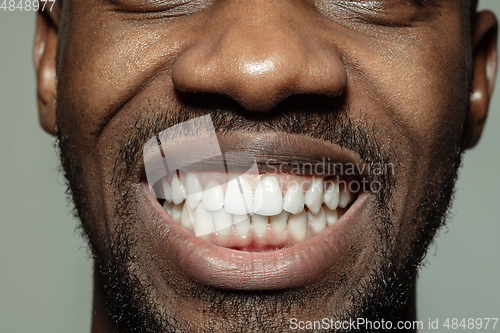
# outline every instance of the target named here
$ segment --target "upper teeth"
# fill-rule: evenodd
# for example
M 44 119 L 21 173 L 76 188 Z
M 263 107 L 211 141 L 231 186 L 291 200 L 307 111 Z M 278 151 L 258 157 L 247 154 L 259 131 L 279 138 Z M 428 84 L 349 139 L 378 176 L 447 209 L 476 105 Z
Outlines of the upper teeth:
M 329 182 L 328 188 L 325 192 L 323 197 L 323 201 L 328 208 L 332 210 L 336 209 L 339 203 L 339 191 L 338 184 L 335 182 Z
M 216 232 L 220 235 L 229 235 L 232 231 L 243 237 L 247 236 L 251 230 L 257 235 L 261 236 L 272 230 L 278 235 L 285 233 L 288 228 L 296 241 L 301 241 L 307 238 L 308 232 L 312 235 L 320 232 L 328 226 L 334 224 L 340 216 L 337 207 L 345 208 L 351 202 L 353 197 L 346 185 L 342 186 L 335 179 L 326 181 L 320 177 L 303 177 L 287 175 L 232 174 L 226 175 L 212 173 L 212 176 L 201 173 L 174 174 L 170 181 L 162 179 L 162 188 L 165 199 L 164 207 L 169 215 L 187 229 L 194 230 L 197 237 Z M 228 182 L 222 181 L 228 178 Z
M 227 185 L 227 190 L 225 196 L 224 205 L 225 209 L 228 213 L 240 215 L 247 214 L 252 214 L 254 211 L 254 205 L 253 192 L 251 187 L 249 183 L 245 177 L 238 177 L 240 176 L 232 178 Z
M 280 186 L 278 180 L 275 176 L 269 175 L 271 176 L 264 176 L 258 185 L 255 191 L 254 196 L 254 205 L 255 213 L 267 216 L 272 216 L 277 215 L 282 212 L 283 206 L 283 198 Z
M 283 209 L 288 212 L 294 214 L 298 214 L 304 209 L 305 199 L 303 191 L 298 183 L 293 183 L 288 189 L 285 195 Z
M 315 214 L 317 214 L 322 204 L 323 192 L 323 178 L 313 178 L 312 184 L 308 190 L 305 195 L 305 203 L 308 208 Z
M 204 192 L 203 193 L 202 200 L 203 206 L 206 210 L 211 211 L 217 211 L 223 208 L 224 204 L 224 192 L 222 188 L 219 183 L 215 180 L 210 180 L 207 184 Z
M 172 192 L 171 195 L 173 202 L 173 203 L 177 205 L 183 202 L 186 197 L 186 191 L 184 186 L 180 180 L 179 179 L 177 175 L 175 175 L 172 180 L 171 189 Z M 165 194 L 165 197 L 170 196 L 169 194 Z M 168 186 L 167 189 L 168 191 Z
M 195 173 L 189 173 L 186 177 L 187 202 L 191 209 L 195 209 L 201 201 L 203 197 L 203 189 L 200 181 L 198 177 Z

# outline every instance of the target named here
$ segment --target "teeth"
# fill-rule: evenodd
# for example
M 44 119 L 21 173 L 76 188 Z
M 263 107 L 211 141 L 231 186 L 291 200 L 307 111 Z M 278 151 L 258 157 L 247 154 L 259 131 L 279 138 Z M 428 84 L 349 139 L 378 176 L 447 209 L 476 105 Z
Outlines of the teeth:
M 172 202 L 172 189 L 169 183 L 164 179 L 162 179 L 162 183 L 164 195 L 167 202 Z
M 209 211 L 216 211 L 221 209 L 224 205 L 224 193 L 222 188 L 219 183 L 215 180 L 210 180 L 207 184 L 204 193 L 203 191 L 203 196 L 202 200 L 204 208 Z
M 241 238 L 263 236 L 270 232 L 281 237 L 278 242 L 285 240 L 299 242 L 321 232 L 326 228 L 336 223 L 346 207 L 351 203 L 353 197 L 347 184 L 339 186 L 339 181 L 315 177 L 302 179 L 291 176 L 284 178 L 271 174 L 262 176 L 256 173 L 242 175 L 233 173 L 225 174 L 218 173 L 208 174 L 187 173 L 181 180 L 178 174 L 173 176 L 170 184 L 163 178 L 161 184 L 165 198 L 162 206 L 172 219 L 199 237 L 208 235 L 237 237 Z M 302 181 L 311 183 L 309 189 L 304 193 Z M 286 193 L 282 194 L 281 181 L 285 181 Z M 260 238 L 260 242 L 268 238 Z M 222 185 L 228 179 L 227 184 Z
M 299 242 L 305 240 L 307 233 L 307 215 L 305 211 L 300 212 L 302 213 L 297 214 L 293 214 L 289 215 L 288 221 L 288 225 L 295 240 Z
M 310 210 L 307 214 L 308 219 L 308 223 L 316 234 L 320 232 L 326 228 L 326 219 L 325 210 L 321 206 L 318 214 L 313 214 Z
M 283 234 L 286 230 L 287 226 L 287 222 L 289 214 L 287 211 L 283 211 L 279 214 L 274 216 L 270 216 L 271 226 L 275 231 L 278 234 Z
M 256 214 L 252 215 L 251 220 L 253 227 L 255 231 L 258 235 L 263 235 L 266 231 L 267 230 L 269 217 Z
M 186 229 L 191 230 L 193 229 L 193 223 L 194 215 L 193 213 L 188 206 L 189 205 L 184 204 L 182 209 L 181 218 L 181 225 L 185 227 Z
M 236 231 L 239 235 L 243 237 L 247 236 L 249 231 L 250 225 L 250 217 L 246 215 L 233 215 L 233 221 Z
M 225 210 L 229 213 L 239 215 L 244 215 L 253 213 L 254 206 L 253 199 L 253 194 L 252 189 L 248 181 L 243 177 L 235 177 L 228 182 L 227 187 L 224 204 Z
M 194 210 L 201 201 L 203 197 L 203 189 L 200 181 L 197 175 L 193 173 L 188 173 L 186 177 L 186 188 L 187 196 L 186 201 L 190 209 Z
M 333 225 L 338 219 L 338 214 L 337 210 L 333 210 L 333 211 L 327 208 L 325 210 L 326 220 L 329 226 Z
M 232 225 L 232 219 L 231 214 L 230 214 L 224 209 L 220 209 L 220 210 L 213 212 L 212 213 L 213 218 L 216 230 L 219 235 L 224 236 L 228 235 L 230 231 L 230 229 Z
M 328 188 L 325 192 L 323 196 L 323 201 L 328 208 L 332 210 L 334 210 L 338 207 L 339 201 L 339 189 L 338 185 L 336 181 L 330 181 L 329 184 Z
M 262 215 L 268 216 L 272 216 L 277 215 L 283 210 L 283 198 L 278 180 L 275 176 L 271 175 L 272 176 L 265 176 L 262 178 L 255 191 L 254 202 L 255 213 Z
M 174 206 L 174 204 L 170 202 L 170 203 L 166 201 L 165 202 L 163 205 L 163 206 L 167 213 L 171 216 L 172 214 L 172 210 Z
M 344 208 L 348 205 L 351 200 L 351 194 L 347 187 L 348 186 L 344 186 L 339 196 L 339 207 Z
M 215 232 L 214 222 L 213 221 L 212 212 L 205 209 L 203 205 L 198 205 L 194 213 L 195 217 L 195 224 L 194 222 L 195 229 L 195 233 L 197 237 L 204 236 L 209 234 Z
M 288 212 L 294 214 L 298 214 L 304 209 L 305 199 L 301 186 L 295 182 L 288 189 L 284 197 L 283 209 Z
M 174 221 L 179 222 L 180 222 L 181 217 L 182 213 L 183 205 L 179 204 L 180 205 L 175 205 L 172 207 L 172 211 L 171 216 Z
M 316 214 L 318 213 L 322 204 L 323 194 L 323 182 L 322 178 L 313 178 L 311 186 L 305 195 L 305 203 L 309 210 Z
M 172 198 L 173 202 L 177 205 L 183 202 L 186 196 L 186 190 L 184 186 L 176 175 L 175 175 L 172 180 L 171 191 L 172 189 Z

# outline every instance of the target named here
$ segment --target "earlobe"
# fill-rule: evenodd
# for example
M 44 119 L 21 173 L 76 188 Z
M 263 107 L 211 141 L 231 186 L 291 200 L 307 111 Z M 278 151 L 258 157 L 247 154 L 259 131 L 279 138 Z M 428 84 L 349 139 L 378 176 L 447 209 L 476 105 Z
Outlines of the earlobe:
M 493 91 L 495 83 L 497 68 L 498 56 L 497 45 L 498 23 L 494 14 L 488 11 L 484 11 L 477 14 L 475 24 L 472 29 L 473 60 L 474 68 L 474 77 L 470 99 L 470 108 L 467 121 L 465 148 L 473 148 L 478 142 L 481 136 L 486 120 L 490 101 Z
M 44 12 L 38 12 L 33 54 L 37 80 L 37 99 L 39 118 L 40 123 L 43 129 L 52 135 L 56 135 L 56 63 L 55 59 L 58 33 L 57 28 L 52 18 Z

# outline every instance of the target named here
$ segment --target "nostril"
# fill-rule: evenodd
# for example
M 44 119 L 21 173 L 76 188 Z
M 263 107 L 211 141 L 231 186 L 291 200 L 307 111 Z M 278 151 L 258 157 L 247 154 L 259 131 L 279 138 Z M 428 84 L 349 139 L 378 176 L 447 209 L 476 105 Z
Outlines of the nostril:
M 190 110 L 200 110 L 200 116 L 207 112 L 214 112 L 217 110 L 231 110 L 237 113 L 242 113 L 246 112 L 237 101 L 230 97 L 224 94 L 207 92 L 194 92 L 176 91 L 176 96 L 179 101 L 184 105 L 190 108 Z
M 315 39 L 309 39 L 290 28 L 277 27 L 271 36 L 267 29 L 247 23 L 228 27 L 220 31 L 220 35 L 200 39 L 185 50 L 174 62 L 171 75 L 173 84 L 178 92 L 211 94 L 228 96 L 247 112 L 270 112 L 282 102 L 295 95 L 314 94 L 338 97 L 344 92 L 347 78 L 343 62 L 338 54 Z

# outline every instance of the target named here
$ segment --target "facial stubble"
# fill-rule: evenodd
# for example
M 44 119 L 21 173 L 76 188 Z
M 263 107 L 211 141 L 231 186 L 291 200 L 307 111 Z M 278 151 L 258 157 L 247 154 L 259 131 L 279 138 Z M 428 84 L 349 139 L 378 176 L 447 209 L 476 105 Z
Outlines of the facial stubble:
M 142 271 L 136 256 L 140 255 L 134 227 L 136 222 L 129 208 L 137 203 L 130 186 L 125 180 L 130 178 L 130 163 L 136 163 L 141 158 L 142 148 L 147 140 L 168 127 L 208 113 L 212 118 L 216 131 L 222 133 L 233 131 L 264 132 L 279 132 L 305 135 L 327 141 L 357 152 L 367 164 L 396 165 L 396 154 L 380 142 L 375 125 L 368 119 L 353 119 L 347 106 L 334 112 L 310 112 L 286 111 L 278 112 L 264 119 L 250 119 L 238 113 L 221 110 L 213 111 L 191 107 L 172 108 L 159 100 L 151 100 L 143 110 L 138 110 L 138 114 L 157 115 L 153 118 L 139 118 L 132 127 L 133 131 L 122 138 L 123 148 L 115 162 L 113 184 L 120 200 L 115 212 L 121 223 L 113 241 L 103 245 L 89 226 L 103 221 L 91 221 L 84 185 L 80 176 L 83 171 L 79 163 L 73 159 L 71 140 L 61 127 L 58 133 L 61 161 L 77 213 L 95 259 L 96 273 L 103 284 L 108 311 L 119 332 L 199 332 L 203 331 L 258 332 L 285 332 L 289 327 L 289 319 L 297 314 L 299 310 L 314 312 L 314 305 L 320 300 L 342 298 L 342 302 L 336 302 L 336 308 L 327 311 L 325 315 L 334 320 L 348 320 L 352 318 L 365 318 L 372 321 L 402 319 L 419 265 L 438 228 L 443 225 L 452 196 L 457 173 L 461 160 L 462 142 L 449 142 L 450 154 L 442 154 L 435 170 L 447 170 L 429 177 L 412 223 L 423 226 L 413 238 L 412 249 L 402 264 L 393 251 L 394 238 L 393 213 L 393 193 L 398 179 L 393 170 L 374 177 L 373 181 L 380 182 L 382 190 L 375 194 L 376 215 L 373 220 L 379 235 L 377 243 L 374 247 L 374 262 L 365 269 L 364 276 L 349 294 L 338 295 L 334 287 L 348 280 L 348 276 L 336 280 L 324 279 L 320 284 L 287 290 L 246 292 L 216 289 L 194 283 L 185 284 L 174 282 L 169 286 L 177 297 L 195 300 L 202 305 L 203 320 L 194 322 L 168 314 L 163 305 L 173 301 L 172 297 L 160 294 L 154 280 Z

